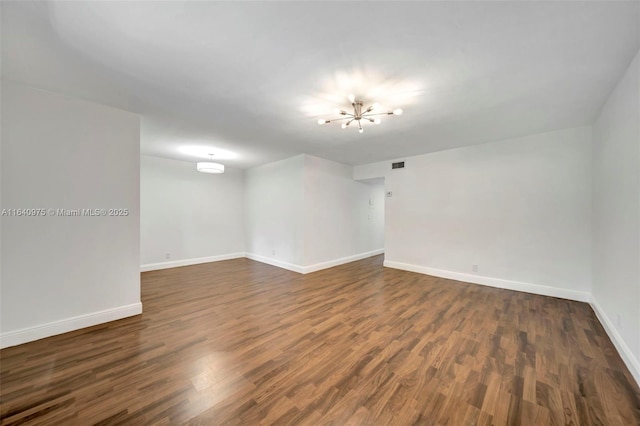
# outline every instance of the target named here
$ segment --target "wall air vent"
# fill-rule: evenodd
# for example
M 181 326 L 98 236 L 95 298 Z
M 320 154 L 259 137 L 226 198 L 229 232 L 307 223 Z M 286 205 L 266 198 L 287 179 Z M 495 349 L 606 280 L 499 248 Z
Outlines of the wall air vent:
M 405 167 L 405 164 L 403 160 L 402 162 L 398 162 L 392 163 L 392 169 L 400 169 Z

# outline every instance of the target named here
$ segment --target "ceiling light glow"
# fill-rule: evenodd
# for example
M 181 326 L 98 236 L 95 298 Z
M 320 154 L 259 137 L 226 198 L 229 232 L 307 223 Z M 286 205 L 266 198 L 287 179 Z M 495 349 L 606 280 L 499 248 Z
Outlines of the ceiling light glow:
M 319 89 L 301 100 L 300 110 L 307 116 L 326 124 L 339 120 L 347 125 L 341 125 L 342 129 L 357 127 L 359 131 L 364 123 L 381 124 L 379 118 L 383 115 L 400 116 L 404 111 L 397 106 L 404 107 L 417 104 L 425 91 L 425 86 L 422 82 L 400 75 L 392 77 L 370 69 L 360 68 L 350 71 L 339 71 L 331 75 L 326 76 L 320 83 Z M 361 119 L 350 125 L 352 119 L 359 115 Z M 354 103 L 362 102 L 357 112 Z M 380 117 L 371 117 L 379 113 Z
M 218 148 L 208 145 L 193 145 L 189 144 L 178 147 L 178 152 L 193 157 L 198 158 L 209 159 L 212 154 L 215 156 L 216 160 L 225 160 L 234 159 L 238 157 L 238 155 L 231 151 Z

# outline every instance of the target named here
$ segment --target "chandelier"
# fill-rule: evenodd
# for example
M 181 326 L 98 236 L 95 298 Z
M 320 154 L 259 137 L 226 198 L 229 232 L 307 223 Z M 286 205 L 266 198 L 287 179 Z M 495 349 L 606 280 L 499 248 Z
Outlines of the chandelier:
M 345 117 L 343 117 L 327 120 L 329 119 L 320 119 L 317 121 L 319 125 L 324 125 L 336 121 L 348 120 L 340 126 L 344 129 L 348 127 L 352 123 L 356 120 L 359 133 L 363 133 L 362 121 L 365 120 L 375 124 L 381 124 L 381 119 L 376 116 L 385 115 L 400 115 L 404 112 L 400 108 L 387 112 L 376 112 L 376 110 L 380 108 L 378 104 L 375 103 L 365 109 L 364 104 L 362 100 L 357 100 L 353 94 L 352 94 L 347 97 L 353 108 L 353 113 L 338 109 L 334 110 L 334 113 Z

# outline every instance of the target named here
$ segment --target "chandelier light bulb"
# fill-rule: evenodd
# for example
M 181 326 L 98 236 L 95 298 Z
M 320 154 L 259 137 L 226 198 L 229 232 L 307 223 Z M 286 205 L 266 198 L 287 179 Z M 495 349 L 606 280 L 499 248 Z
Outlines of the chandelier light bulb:
M 363 133 L 364 129 L 363 131 L 363 128 L 359 128 L 358 132 L 359 130 L 359 133 Z
M 375 118 L 377 119 L 374 119 L 374 124 L 378 125 L 382 122 L 381 121 L 379 118 Z
M 377 103 L 375 103 L 370 107 L 374 110 L 379 110 L 380 108 L 380 104 L 376 102 Z
M 394 110 L 393 109 L 393 114 L 396 115 L 402 115 L 403 111 L 403 110 L 399 108 Z
M 341 126 L 342 130 L 343 129 L 347 128 L 348 124 L 347 123 L 343 123 Z
M 328 123 L 328 120 L 322 119 L 320 119 L 317 121 L 318 125 L 322 125 Z
M 353 94 L 349 94 L 348 96 L 348 100 L 352 103 L 356 102 L 355 101 L 355 95 Z

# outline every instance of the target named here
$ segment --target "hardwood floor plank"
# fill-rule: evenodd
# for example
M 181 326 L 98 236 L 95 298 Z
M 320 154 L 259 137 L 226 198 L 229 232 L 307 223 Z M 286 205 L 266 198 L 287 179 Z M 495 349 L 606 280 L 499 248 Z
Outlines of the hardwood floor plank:
M 28 424 L 101 425 L 239 425 L 256 424 L 346 425 L 415 424 L 440 425 L 623 425 L 640 424 L 640 392 L 588 304 L 464 283 L 382 267 L 382 255 L 303 276 L 246 259 L 241 259 L 142 273 L 143 314 L 0 351 L 0 425 Z

